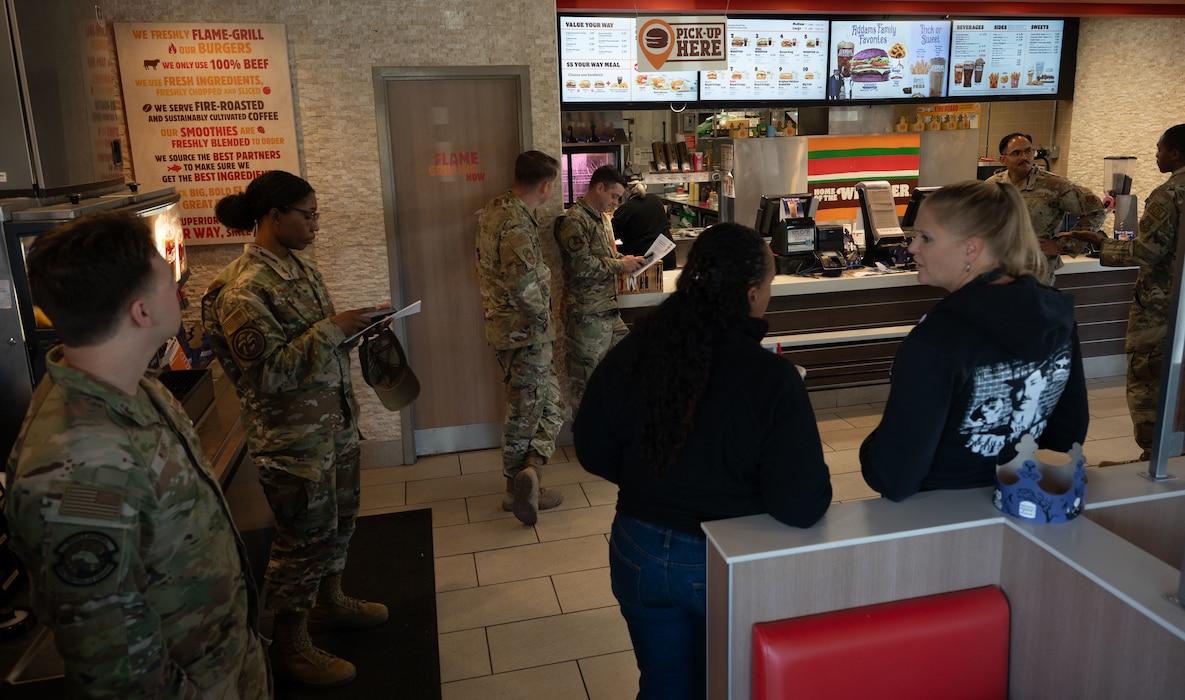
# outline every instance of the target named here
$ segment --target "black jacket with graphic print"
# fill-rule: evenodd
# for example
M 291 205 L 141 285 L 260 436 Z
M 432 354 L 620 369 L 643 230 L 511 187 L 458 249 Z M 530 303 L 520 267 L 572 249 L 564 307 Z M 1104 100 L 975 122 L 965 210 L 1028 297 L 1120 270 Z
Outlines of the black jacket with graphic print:
M 1085 382 L 1072 296 L 1045 286 L 1026 276 L 1006 284 L 988 284 L 988 274 L 946 296 L 913 330 L 899 348 L 893 364 L 890 393 L 881 422 L 865 440 L 859 453 L 865 482 L 886 497 L 897 502 L 921 490 L 973 488 L 994 485 L 996 465 L 1013 459 L 1017 441 L 1026 432 L 1032 433 L 1041 447 L 1064 452 L 1085 439 L 1089 420 Z

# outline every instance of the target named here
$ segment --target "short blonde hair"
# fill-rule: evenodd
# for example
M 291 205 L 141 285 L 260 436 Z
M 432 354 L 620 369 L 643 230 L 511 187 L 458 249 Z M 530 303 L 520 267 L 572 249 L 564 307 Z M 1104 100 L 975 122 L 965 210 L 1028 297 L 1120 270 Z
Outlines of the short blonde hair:
M 1027 208 L 1019 190 L 1009 182 L 963 181 L 942 187 L 925 198 L 920 206 L 959 240 L 965 240 L 976 235 L 983 240 L 986 250 L 995 257 L 1004 273 L 1015 278 L 1029 274 L 1043 280 L 1047 273 L 1047 262 L 1040 249 Z

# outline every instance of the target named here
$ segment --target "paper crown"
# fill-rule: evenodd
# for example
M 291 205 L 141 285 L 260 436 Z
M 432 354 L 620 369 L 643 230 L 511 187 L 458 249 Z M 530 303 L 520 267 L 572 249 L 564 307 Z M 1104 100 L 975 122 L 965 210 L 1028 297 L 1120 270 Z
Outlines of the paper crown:
M 1087 479 L 1081 445 L 1075 442 L 1068 453 L 1069 459 L 1065 464 L 1053 465 L 1042 462 L 1036 458 L 1037 442 L 1027 432 L 1016 446 L 1017 456 L 1011 461 L 997 467 L 996 484 L 993 497 L 995 506 L 1004 513 L 1029 522 L 1046 523 L 1062 523 L 1071 520 L 1080 514 L 1084 506 Z

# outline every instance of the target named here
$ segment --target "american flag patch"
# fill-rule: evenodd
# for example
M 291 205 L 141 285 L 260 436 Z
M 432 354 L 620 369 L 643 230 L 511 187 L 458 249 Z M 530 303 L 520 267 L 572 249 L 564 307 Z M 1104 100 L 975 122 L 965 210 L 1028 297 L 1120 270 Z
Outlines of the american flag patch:
M 222 323 L 224 331 L 228 336 L 232 334 L 239 328 L 245 324 L 249 319 L 246 313 L 241 309 L 236 309 Z
M 59 515 L 94 518 L 109 520 L 119 520 L 123 497 L 118 492 L 81 485 L 71 485 L 66 490 L 63 496 L 59 510 Z

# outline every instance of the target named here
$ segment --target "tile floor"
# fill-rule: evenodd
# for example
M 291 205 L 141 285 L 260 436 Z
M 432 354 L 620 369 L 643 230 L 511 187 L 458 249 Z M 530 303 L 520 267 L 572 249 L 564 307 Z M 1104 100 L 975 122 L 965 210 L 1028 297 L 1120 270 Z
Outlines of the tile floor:
M 614 513 L 616 487 L 582 470 L 570 445 L 558 450 L 545 474 L 546 486 L 563 490 L 565 503 L 541 516 L 535 527 L 525 527 L 500 508 L 504 483 L 497 449 L 423 457 L 415 465 L 364 469 L 363 473 L 362 516 L 425 507 L 433 510 L 436 585 L 443 699 L 448 700 L 503 698 L 617 700 L 635 697 L 638 677 L 627 630 L 609 588 L 607 539 Z M 832 476 L 835 503 L 875 497 L 860 475 L 857 450 L 866 433 L 877 424 L 883 404 L 870 403 L 837 407 L 815 407 L 818 424 Z M 1091 421 L 1085 452 L 1089 465 L 1138 456 L 1125 403 L 1123 376 L 1088 380 Z

